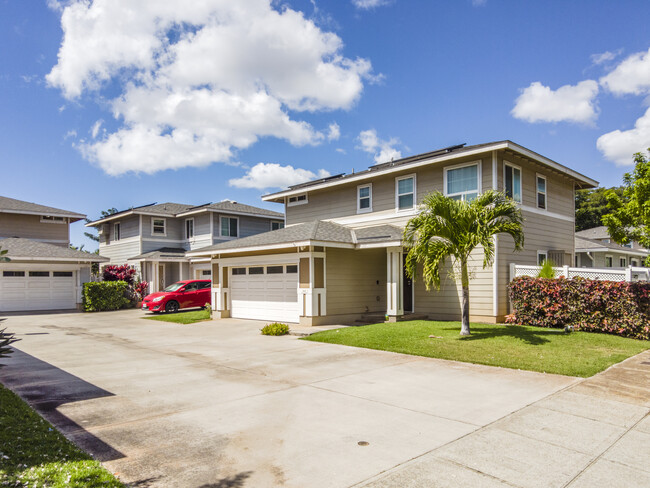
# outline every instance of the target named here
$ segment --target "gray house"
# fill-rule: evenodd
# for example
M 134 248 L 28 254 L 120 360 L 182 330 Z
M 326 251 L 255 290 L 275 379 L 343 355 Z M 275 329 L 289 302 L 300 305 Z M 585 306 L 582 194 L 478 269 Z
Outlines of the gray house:
M 649 253 L 636 242 L 631 242 L 625 245 L 619 245 L 612 240 L 606 226 L 601 226 L 584 230 L 575 233 L 575 267 L 600 268 L 625 268 L 629 266 L 644 266 L 644 262 Z
M 220 202 L 196 206 L 187 204 L 169 203 L 153 204 L 132 208 L 86 224 L 97 229 L 100 238 L 99 245 L 100 254 L 109 258 L 109 264 L 121 265 L 128 264 L 135 267 L 143 280 L 150 282 L 150 292 L 159 291 L 175 281 L 186 279 L 211 278 L 211 267 L 209 258 L 190 258 L 186 252 L 284 227 L 284 214 L 228 200 Z
M 97 255 L 70 249 L 70 224 L 85 218 L 83 214 L 10 198 L 0 196 L 0 248 L 8 251 L 7 256 L 11 262 L 0 262 L 0 311 L 24 311 L 66 309 L 75 309 L 80 306 L 82 284 L 90 280 L 91 263 L 101 263 L 109 260 Z

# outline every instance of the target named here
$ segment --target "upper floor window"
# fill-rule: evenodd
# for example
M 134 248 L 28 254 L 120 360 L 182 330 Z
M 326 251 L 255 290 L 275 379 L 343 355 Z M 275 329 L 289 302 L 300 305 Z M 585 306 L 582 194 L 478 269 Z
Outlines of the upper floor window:
M 506 196 L 512 199 L 516 202 L 520 203 L 522 202 L 521 181 L 521 170 L 520 168 L 510 164 L 505 164 L 505 175 L 504 184 Z
M 623 247 L 630 248 L 630 249 L 633 248 L 633 244 L 631 240 L 630 242 L 622 244 Z
M 627 267 L 627 261 L 625 257 L 621 257 L 620 259 L 619 257 L 619 266 L 622 267 Z
M 53 216 L 41 216 L 40 222 L 45 223 L 53 223 L 64 224 L 66 223 L 66 219 L 65 217 Z
M 120 240 L 121 238 L 121 224 L 119 223 L 114 223 L 113 228 L 113 240 L 116 241 Z
M 152 220 L 152 235 L 166 235 L 166 219 L 155 218 L 153 219 Z
M 221 217 L 221 233 L 220 233 L 222 237 L 238 237 L 238 218 L 234 217 Z
M 415 190 L 415 178 L 414 174 L 409 176 L 403 177 L 396 179 L 396 206 L 398 210 L 405 210 L 414 208 L 416 199 Z
M 285 227 L 285 223 L 282 221 L 271 221 L 271 230 L 277 230 L 282 229 Z
M 547 209 L 547 182 L 545 177 L 538 174 L 536 178 L 537 196 L 537 207 L 541 209 Z
M 194 220 L 195 219 L 191 218 L 185 220 L 185 239 L 189 239 L 194 237 Z
M 467 165 L 445 168 L 445 195 L 456 200 L 470 201 L 476 198 L 480 191 L 480 168 L 478 163 L 473 163 Z
M 366 185 L 362 185 L 357 187 L 357 213 L 372 212 L 372 187 L 371 183 Z
M 287 204 L 288 206 L 292 206 L 304 204 L 308 203 L 307 193 L 299 195 L 288 197 Z
M 611 256 L 605 256 L 605 267 L 613 267 L 613 257 Z

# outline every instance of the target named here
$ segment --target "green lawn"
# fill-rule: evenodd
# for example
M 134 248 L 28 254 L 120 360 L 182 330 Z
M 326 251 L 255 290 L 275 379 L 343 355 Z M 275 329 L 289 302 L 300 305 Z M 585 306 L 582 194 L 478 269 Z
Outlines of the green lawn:
M 572 376 L 589 377 L 627 358 L 650 348 L 650 342 L 597 333 L 577 332 L 566 334 L 561 330 L 532 327 L 485 324 L 471 324 L 472 336 L 460 338 L 460 322 L 408 321 L 395 323 L 383 323 L 358 327 L 351 327 L 319 332 L 303 339 L 307 340 L 346 345 L 437 358 Z M 430 334 L 441 338 L 429 338 Z
M 0 486 L 18 486 L 64 488 L 125 487 L 96 461 L 75 446 L 36 413 L 24 402 L 9 390 L 0 385 Z
M 210 320 L 210 311 L 203 309 L 199 310 L 186 312 L 168 313 L 152 316 L 143 317 L 144 319 L 183 324 L 191 324 L 207 320 Z

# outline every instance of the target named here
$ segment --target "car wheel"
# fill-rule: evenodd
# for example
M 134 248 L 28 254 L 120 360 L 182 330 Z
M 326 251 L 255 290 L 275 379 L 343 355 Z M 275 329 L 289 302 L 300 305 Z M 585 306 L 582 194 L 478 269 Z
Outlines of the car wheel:
M 171 301 L 167 303 L 165 307 L 165 311 L 168 313 L 174 313 L 179 311 L 179 306 L 178 302 L 174 301 Z

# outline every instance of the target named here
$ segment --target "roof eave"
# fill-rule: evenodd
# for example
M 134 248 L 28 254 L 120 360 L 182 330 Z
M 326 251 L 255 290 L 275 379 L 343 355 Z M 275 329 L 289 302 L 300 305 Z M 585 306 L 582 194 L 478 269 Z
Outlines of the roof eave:
M 63 217 L 71 219 L 70 223 L 80 220 L 84 219 L 87 215 L 73 213 L 63 212 L 56 212 L 34 211 L 28 211 L 8 209 L 0 209 L 0 213 L 6 213 L 28 215 L 48 216 L 59 217 Z

